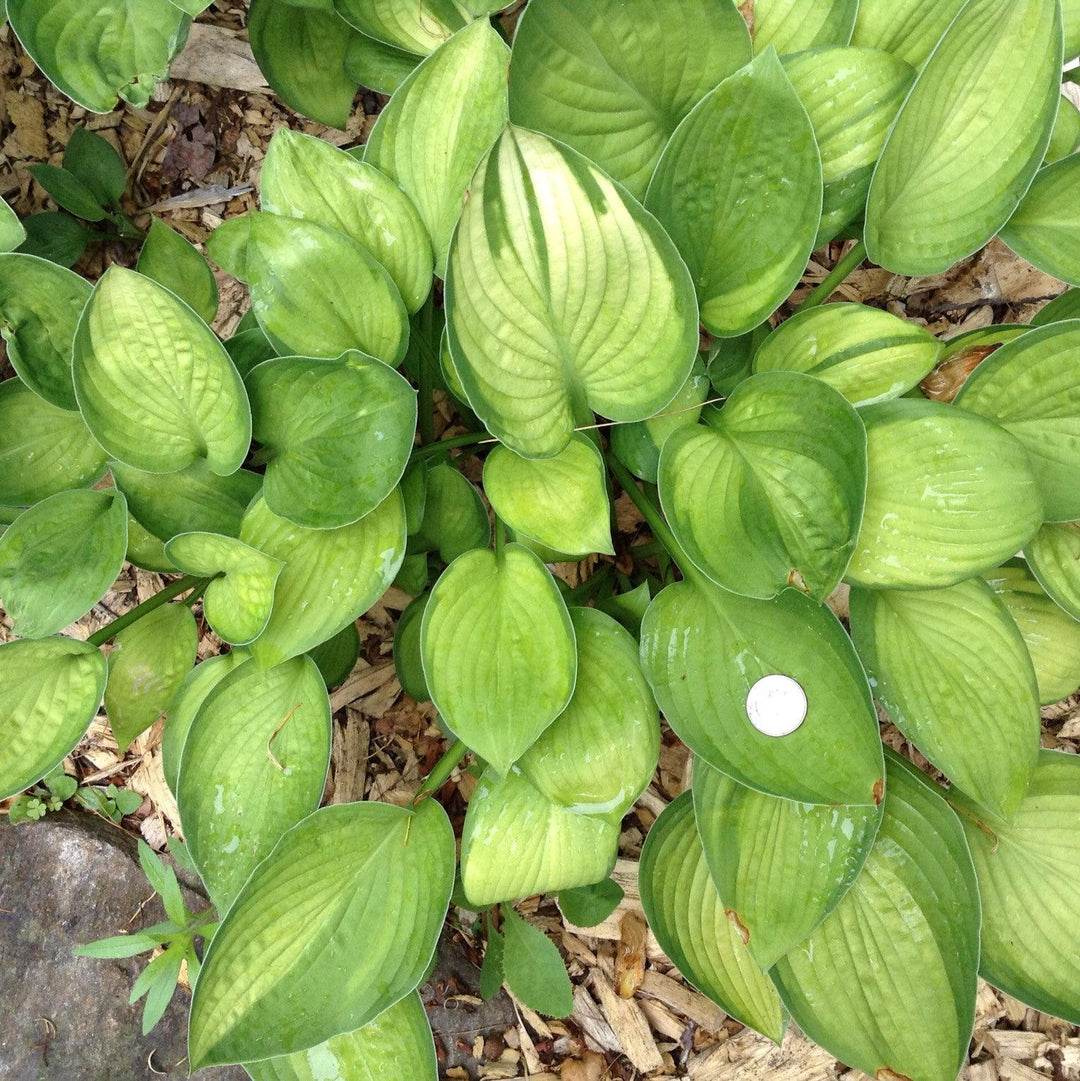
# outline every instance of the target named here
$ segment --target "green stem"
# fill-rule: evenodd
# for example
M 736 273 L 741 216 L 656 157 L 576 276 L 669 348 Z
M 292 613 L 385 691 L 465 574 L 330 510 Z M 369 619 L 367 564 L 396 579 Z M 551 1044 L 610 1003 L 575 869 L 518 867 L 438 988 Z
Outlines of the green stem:
M 443 754 L 425 779 L 413 800 L 411 805 L 416 806 L 422 799 L 441 788 L 453 771 L 462 760 L 468 751 L 468 747 L 459 739 L 455 740 Z
M 487 441 L 495 442 L 494 438 L 486 431 L 479 432 L 469 432 L 418 447 L 413 451 L 412 458 L 421 460 L 437 456 L 441 453 L 456 448 L 470 446 Z
M 865 260 L 867 253 L 865 242 L 860 240 L 852 248 L 835 266 L 822 282 L 816 287 L 798 307 L 798 311 L 808 310 L 824 303 L 847 277 Z
M 212 579 L 193 576 L 185 576 L 166 587 L 152 597 L 137 606 L 88 637 L 87 643 L 93 646 L 101 646 L 121 631 L 152 611 L 160 607 L 180 594 L 193 589 L 200 595 Z

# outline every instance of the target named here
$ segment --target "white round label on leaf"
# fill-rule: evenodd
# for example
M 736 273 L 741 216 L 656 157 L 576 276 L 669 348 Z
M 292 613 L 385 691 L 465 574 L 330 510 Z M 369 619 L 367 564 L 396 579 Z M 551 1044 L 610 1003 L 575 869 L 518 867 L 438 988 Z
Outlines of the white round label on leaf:
M 808 707 L 806 695 L 800 684 L 790 677 L 780 674 L 773 674 L 761 678 L 751 687 L 746 700 L 746 710 L 748 718 L 755 729 L 768 736 L 781 737 L 788 735 L 798 729 L 805 719 Z

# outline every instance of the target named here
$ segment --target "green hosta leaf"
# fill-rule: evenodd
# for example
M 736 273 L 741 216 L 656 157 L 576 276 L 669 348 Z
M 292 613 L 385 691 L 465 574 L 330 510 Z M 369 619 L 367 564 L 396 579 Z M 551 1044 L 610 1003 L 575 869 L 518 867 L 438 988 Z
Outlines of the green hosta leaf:
M 41 186 L 61 208 L 89 222 L 97 222 L 106 218 L 106 212 L 92 191 L 74 174 L 62 168 L 46 164 L 28 166 L 29 170 Z
M 349 624 L 335 635 L 305 652 L 316 663 L 325 684 L 328 689 L 338 686 L 349 676 L 357 661 L 360 649 L 360 640 L 356 622 Z
M 424 594 L 415 598 L 404 610 L 398 620 L 393 642 L 393 656 L 396 673 L 403 690 L 418 702 L 430 701 L 422 664 L 420 638 L 422 617 L 430 594 Z
M 358 350 L 395 365 L 403 358 L 409 333 L 407 315 L 401 296 L 388 272 L 369 251 L 346 234 L 314 222 L 260 212 L 230 221 L 217 229 L 206 244 L 210 255 L 226 270 L 250 284 L 253 310 L 260 326 L 278 353 L 318 357 L 336 357 L 349 350 Z
M 77 322 L 93 289 L 88 282 L 65 268 L 34 256 L 13 253 L 0 256 L 0 331 L 6 343 L 11 364 L 27 386 L 51 404 L 65 410 L 77 410 L 72 377 L 71 353 Z
M 787 1021 L 775 989 L 751 955 L 738 928 L 726 913 L 712 881 L 695 825 L 692 795 L 687 791 L 665 808 L 650 830 L 641 854 L 639 877 L 642 904 L 650 926 L 666 954 L 689 981 L 735 1019 L 780 1043 Z
M 19 515 L 0 537 L 0 597 L 19 637 L 38 638 L 52 635 L 84 616 L 114 583 L 122 567 L 126 548 L 127 507 L 123 495 L 116 491 L 75 491 L 63 492 L 45 499 Z
M 65 638 L 47 638 L 36 641 L 16 641 L 0 644 L 0 799 L 15 795 L 51 772 L 81 739 L 99 709 L 106 682 L 106 660 L 101 651 L 81 641 Z
M 1080 522 L 1046 524 L 1025 547 L 1025 555 L 1030 568 L 1047 594 L 1075 619 L 1080 620 Z
M 1080 216 L 1074 204 L 1074 196 L 1080 181 L 1080 154 L 1071 154 L 1041 169 L 1011 218 L 1001 231 L 1001 239 L 1023 258 L 1041 270 L 1074 286 L 1080 286 Z
M 705 328 L 720 336 L 734 336 L 751 330 L 771 314 L 798 284 L 814 245 L 822 207 L 822 167 L 811 121 L 774 52 L 769 51 L 719 85 L 701 100 L 681 124 L 665 148 L 649 184 L 645 203 L 669 232 L 693 275 Z
M 747 788 L 698 759 L 694 762 L 693 801 L 696 826 L 710 872 L 726 914 L 739 931 L 757 963 L 766 970 L 812 932 L 842 899 L 864 865 L 881 820 L 880 806 L 813 805 L 781 799 Z
M 308 657 L 296 657 L 264 672 L 254 665 L 241 665 L 214 686 L 200 706 L 184 742 L 176 795 L 189 852 L 219 912 L 226 912 L 250 874 L 284 834 L 319 806 L 330 759 L 332 716 L 325 686 L 315 663 Z
M 1016 811 L 1031 774 L 1039 745 L 1039 705 L 1035 674 L 1026 646 L 1006 608 L 982 579 L 975 578 L 950 588 L 925 591 L 851 591 L 851 632 L 878 699 L 907 738 L 957 785 L 997 815 L 1008 818 Z
M 866 214 L 866 241 L 870 259 L 895 273 L 921 275 L 940 273 L 985 244 L 1007 222 L 1040 166 L 1048 144 L 1060 91 L 1061 27 L 1057 0 L 970 0 L 949 27 L 920 74 L 889 135 L 870 188 Z
M 1076 377 L 1075 355 L 1080 347 L 1080 320 L 1035 329 L 998 350 L 972 373 L 956 398 L 956 404 L 997 422 L 1023 443 L 1045 501 L 1045 518 L 1050 521 L 1069 521 L 1080 518 L 1080 486 L 1076 482 L 1080 461 L 1080 384 Z
M 177 569 L 168 559 L 164 552 L 164 542 L 145 529 L 130 513 L 130 507 L 127 519 L 128 538 L 125 558 L 135 566 L 164 573 L 174 573 Z
M 437 274 L 444 277 L 450 241 L 475 169 L 507 121 L 506 85 L 510 51 L 486 20 L 477 20 L 440 47 L 403 81 L 380 114 L 366 144 L 365 160 L 391 178 L 411 197 L 430 235 Z
M 119 153 L 107 139 L 83 127 L 76 127 L 72 131 L 66 146 L 63 159 L 63 168 L 73 174 L 92 191 L 97 200 L 105 207 L 117 206 L 127 186 L 127 180 L 124 162 Z
M 812 375 L 836 389 L 856 407 L 896 398 L 917 385 L 932 370 L 942 354 L 943 346 L 924 329 L 881 310 L 858 304 L 834 303 L 800 312 L 780 325 L 763 343 L 754 355 L 754 372 L 795 371 Z
M 570 442 L 574 428 L 593 409 L 614 420 L 639 421 L 662 409 L 689 376 L 698 346 L 696 303 L 687 269 L 660 224 L 575 151 L 533 132 L 511 126 L 478 169 L 451 251 L 447 289 L 447 327 L 454 364 L 473 408 L 492 432 L 514 451 L 529 457 L 554 457 Z
M 462 14 L 450 0 L 419 0 L 411 4 L 402 4 L 395 0 L 334 0 L 334 5 L 341 16 L 359 31 L 377 40 L 416 54 L 427 54 L 434 50 L 465 24 Z
M 1058 322 L 1073 319 L 1080 319 L 1080 288 L 1073 288 L 1067 290 L 1045 305 L 1032 320 L 1030 325 L 1034 327 L 1047 325 L 1053 322 Z
M 445 813 L 435 800 L 428 799 L 413 810 L 367 801 L 321 808 L 285 834 L 247 882 L 217 930 L 207 953 L 192 1003 L 189 1042 L 192 1069 L 228 1062 L 253 1061 L 303 1050 L 369 1022 L 417 987 L 432 957 L 448 905 L 454 874 L 454 836 Z
M 236 333 L 223 343 L 239 373 L 243 377 L 258 364 L 277 355 L 262 329 L 256 325 L 254 328 Z
M 583 4 L 568 0 L 532 0 L 519 22 L 515 37 L 509 87 L 510 114 L 514 123 L 544 133 L 575 148 L 641 199 L 662 149 L 681 120 L 706 93 L 752 58 L 748 29 L 733 5 L 702 0 L 632 0 L 628 3 L 611 0 Z
M 413 446 L 417 414 L 416 393 L 406 379 L 381 361 L 356 352 L 334 359 L 284 358 L 269 360 L 252 369 L 246 380 L 252 405 L 254 438 L 262 444 L 267 464 L 263 493 L 268 506 L 277 514 L 308 528 L 323 529 L 347 525 L 369 513 L 387 496 L 401 478 Z
M 82 0 L 7 0 L 7 16 L 21 43 L 39 68 L 66 95 L 91 112 L 108 113 L 116 106 L 118 95 L 140 108 L 146 105 L 156 81 L 165 77 L 169 62 L 186 39 L 189 19 L 177 8 L 160 0 L 102 0 L 88 11 Z
M 860 0 L 851 43 L 857 46 L 867 46 L 887 51 L 917 68 L 921 67 L 967 0 Z
M 705 414 L 709 424 L 683 427 L 668 437 L 660 456 L 658 482 L 661 501 L 677 538 L 697 565 L 716 583 L 742 595 L 769 598 L 792 584 L 820 601 L 833 591 L 846 570 L 860 525 L 866 482 L 865 435 L 860 417 L 837 390 L 799 373 L 773 372 L 753 376 L 734 391 L 723 409 Z
M 429 579 L 429 562 L 426 554 L 421 554 L 406 555 L 398 574 L 395 579 L 393 584 L 407 594 L 415 596 L 424 591 L 427 587 Z
M 651 599 L 650 583 L 646 580 L 627 592 L 599 598 L 596 603 L 597 609 L 605 612 L 613 617 L 636 637 L 639 637 L 641 624 Z
M 1018 625 L 1034 664 L 1041 704 L 1051 704 L 1069 696 L 1080 686 L 1080 623 L 1050 598 L 1023 562 L 1018 560 L 1009 563 L 986 575 L 988 582 L 1003 602 Z
M 21 245 L 26 238 L 26 231 L 15 212 L 6 201 L 0 199 L 0 253 L 10 252 Z
M 1058 100 L 1058 107 L 1053 129 L 1045 160 L 1046 164 L 1052 164 L 1074 153 L 1080 146 L 1080 108 L 1064 95 Z
M 104 700 L 107 714 L 121 753 L 168 708 L 181 684 L 194 665 L 198 643 L 198 629 L 190 609 L 184 604 L 172 603 L 152 611 L 118 633 L 109 657 L 109 678 Z
M 422 459 L 413 459 L 406 468 L 400 483 L 403 498 L 405 503 L 408 535 L 411 537 L 416 534 L 422 523 L 426 507 L 428 480 L 428 466 Z
M 632 635 L 609 616 L 594 609 L 572 608 L 570 612 L 577 648 L 577 682 L 568 706 L 519 760 L 518 768 L 545 797 L 577 813 L 611 814 L 621 818 L 648 785 L 658 761 L 660 733 L 656 705 L 639 665 L 637 644 Z
M 83 417 L 94 436 L 112 456 L 136 468 L 156 473 L 173 472 L 204 459 L 211 471 L 224 476 L 235 472 L 245 458 L 250 442 L 250 412 L 242 381 L 215 335 L 186 304 L 150 278 L 113 265 L 98 282 L 81 317 L 75 338 L 73 367 L 76 393 Z
M 880 743 L 869 687 L 848 636 L 830 610 L 789 589 L 771 601 L 753 600 L 732 594 L 697 577 L 666 587 L 651 603 L 641 627 L 641 664 L 665 718 L 684 742 L 709 763 L 744 784 L 781 797 L 812 803 L 879 804 L 883 779 Z M 782 737 L 769 736 L 752 725 L 747 709 L 747 694 L 764 677 L 780 674 L 799 683 L 808 701 L 805 719 L 800 726 Z
M 501 908 L 503 915 L 503 944 L 502 965 L 505 981 L 518 998 L 533 1010 L 553 1017 L 567 1017 L 574 1009 L 573 988 L 559 951 L 543 932 L 525 921 L 509 904 Z
M 237 666 L 250 658 L 244 649 L 210 657 L 198 664 L 187 674 L 169 706 L 162 742 L 162 763 L 165 780 L 174 794 L 177 790 L 181 758 L 188 733 L 203 702 L 214 687 Z
M 392 95 L 422 59 L 418 56 L 396 48 L 359 33 L 355 33 L 350 36 L 344 59 L 345 69 L 356 83 L 381 94 Z
M 371 166 L 319 139 L 282 128 L 275 133 L 267 152 L 260 179 L 260 204 L 263 210 L 288 217 L 301 218 L 343 232 L 366 248 L 386 268 L 403 297 L 408 313 L 418 310 L 431 290 L 433 263 L 426 229 L 413 203 L 394 182 Z
M 618 816 L 578 814 L 547 799 L 520 772 L 512 771 L 502 778 L 490 767 L 482 776 L 469 802 L 461 844 L 461 880 L 468 902 L 480 908 L 493 903 L 590 884 L 610 874 L 617 855 L 620 820 Z
M 1017 551 L 1042 522 L 1042 499 L 1023 448 L 1013 437 L 996 425 L 961 409 L 935 402 L 903 399 L 869 407 L 862 411 L 868 438 L 868 486 L 862 527 L 846 577 L 851 583 L 874 588 L 937 588 L 952 585 L 994 566 Z
M 191 243 L 160 220 L 154 219 L 146 240 L 140 252 L 136 270 L 163 285 L 186 303 L 208 324 L 213 320 L 218 308 L 218 287 L 212 271 L 200 253 Z
M 814 247 L 820 246 L 862 217 L 874 167 L 884 145 L 889 130 L 916 74 L 912 66 L 879 49 L 841 47 L 811 50 L 783 58 L 783 66 L 810 118 L 819 147 L 824 183 L 822 217 Z
M 500 992 L 503 984 L 503 967 L 504 937 L 498 932 L 492 929 L 489 923 L 487 938 L 479 980 L 479 990 L 484 1001 L 488 1001 Z
M 955 791 L 950 797 L 958 807 L 976 870 L 982 903 L 980 974 L 996 986 L 1034 1008 L 1076 1024 L 1080 1019 L 1080 955 L 1074 938 L 1060 931 L 1080 914 L 1080 757 L 1043 749 L 1028 790 L 1013 820 L 1008 824 L 989 818 Z
M 482 548 L 468 552 L 456 559 L 434 586 L 424 615 L 420 637 L 423 666 L 431 698 L 453 733 L 503 774 L 568 705 L 576 681 L 575 633 L 565 605 L 551 575 L 537 557 L 519 544 L 510 544 L 497 553 Z
M 450 563 L 465 552 L 477 548 L 487 548 L 490 540 L 491 528 L 487 511 L 477 489 L 452 464 L 440 463 L 428 469 L 425 501 L 421 526 L 410 542 L 410 551 L 422 552 L 437 550 L 443 562 Z
M 159 474 L 149 473 L 112 461 L 110 466 L 116 485 L 126 495 L 132 515 L 152 534 L 166 541 L 181 533 L 193 531 L 237 536 L 245 510 L 261 488 L 262 476 L 242 469 L 226 477 L 215 475 L 203 460 L 164 478 Z
M 259 666 L 266 668 L 301 653 L 331 637 L 368 610 L 390 585 L 400 567 L 405 547 L 405 514 L 400 492 L 394 491 L 368 515 L 353 524 L 335 529 L 313 530 L 298 526 L 270 512 L 263 498 L 255 500 L 244 517 L 239 539 L 284 562 L 275 590 L 273 610 L 266 628 L 250 647 Z
M 760 53 L 772 45 L 779 54 L 793 53 L 819 46 L 846 46 L 850 40 L 860 0 L 754 0 L 751 6 L 753 21 L 753 36 L 755 52 Z
M 1080 53 L 1080 2 L 1076 0 L 1061 0 L 1061 7 L 1063 15 L 1065 38 L 1065 60 L 1075 59 Z
M 105 453 L 86 427 L 79 413 L 57 408 L 35 394 L 18 378 L 0 381 L 0 504 L 26 505 L 66 490 L 92 485 L 104 473 L 106 459 Z
M 610 530 L 610 510 L 603 459 L 596 447 L 586 436 L 575 434 L 565 448 L 553 459 L 525 459 L 501 445 L 494 448 L 485 461 L 483 475 L 484 488 L 496 514 L 514 530 L 556 551 L 577 554 L 596 552 L 614 553 Z
M 347 23 L 332 11 L 294 5 L 276 0 L 251 0 L 247 26 L 253 54 L 268 82 L 289 107 L 328 126 L 344 129 L 348 122 L 357 88 L 356 79 L 346 70 L 345 59 L 354 34 Z
M 977 881 L 963 830 L 936 787 L 891 752 L 887 756 L 888 784 L 882 824 L 863 870 L 836 909 L 807 940 L 778 962 L 772 974 L 792 1018 L 812 1039 L 848 1064 L 879 1078 L 902 1077 L 915 1081 L 940 1081 L 954 1077 L 965 1060 L 974 1022 L 980 924 Z
M 165 544 L 165 554 L 182 572 L 203 577 L 213 577 L 204 594 L 204 614 L 212 629 L 223 641 L 236 645 L 248 644 L 262 632 L 270 616 L 276 583 L 284 563 L 230 536 L 201 532 L 190 532 L 177 535 Z
M 605 878 L 596 883 L 585 886 L 560 891 L 557 899 L 559 907 L 566 921 L 581 928 L 589 928 L 599 925 L 613 913 L 625 896 L 623 888 L 611 878 Z
M 414 991 L 359 1029 L 333 1037 L 321 1044 L 286 1057 L 245 1064 L 245 1068 L 254 1081 L 326 1081 L 332 1077 L 341 1081 L 382 1081 L 395 1075 L 414 1081 L 437 1081 L 438 1071 L 434 1042 L 422 998 Z
M 67 213 L 47 211 L 32 214 L 22 220 L 26 237 L 18 250 L 22 253 L 42 257 L 65 267 L 71 267 L 83 254 L 90 242 L 91 234 L 77 219 Z
M 700 407 L 709 397 L 709 379 L 699 358 L 695 363 L 692 372 L 674 398 L 657 416 L 639 422 L 616 425 L 609 429 L 610 444 L 615 455 L 637 476 L 652 483 L 656 483 L 660 451 L 667 437 L 677 429 L 695 424 L 701 416 Z

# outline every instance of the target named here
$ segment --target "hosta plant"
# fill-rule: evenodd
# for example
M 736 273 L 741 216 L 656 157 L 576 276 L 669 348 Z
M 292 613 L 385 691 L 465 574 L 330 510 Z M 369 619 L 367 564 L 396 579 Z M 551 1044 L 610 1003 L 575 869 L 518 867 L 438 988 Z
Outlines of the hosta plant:
M 1075 145 L 1044 166 L 1052 139 L 1070 141 L 1059 87 L 1064 59 L 1080 51 L 1080 10 L 1058 0 L 807 0 L 530 1 L 509 45 L 484 4 L 342 0 L 295 9 L 299 21 L 339 18 L 413 58 L 364 146 L 348 152 L 282 129 L 265 155 L 258 212 L 224 222 L 208 242 L 211 259 L 250 288 L 251 310 L 231 339 L 218 340 L 191 253 L 108 270 L 95 285 L 23 253 L 0 256 L 0 316 L 17 377 L 0 384 L 0 595 L 18 638 L 0 647 L 0 796 L 18 794 L 53 772 L 102 705 L 122 747 L 166 712 L 163 756 L 190 853 L 220 917 L 194 985 L 189 1045 L 192 1067 L 242 1062 L 255 1079 L 436 1075 L 419 995 L 450 901 L 486 915 L 485 992 L 507 983 L 543 1011 L 565 1013 L 573 1002 L 547 942 L 512 909 L 514 899 L 553 892 L 575 923 L 597 923 L 620 899 L 610 882 L 623 818 L 654 774 L 663 719 L 694 754 L 693 785 L 658 817 L 640 855 L 641 900 L 660 945 L 688 979 L 736 1019 L 779 1041 L 790 1019 L 845 1063 L 885 1080 L 952 1081 L 968 1053 L 978 974 L 1034 1007 L 1080 1023 L 1080 951 L 1058 931 L 1080 911 L 1080 759 L 1040 749 L 1040 708 L 1080 685 L 1080 307 L 1068 293 L 1030 326 L 993 327 L 950 343 L 875 307 L 823 302 L 866 257 L 895 274 L 940 274 L 997 236 L 1041 269 L 1079 286 Z M 415 598 L 398 624 L 393 656 L 405 690 L 436 707 L 450 745 L 410 805 L 320 805 L 332 740 L 328 687 L 356 659 L 355 620 L 394 582 Z M 163 591 L 85 640 L 69 630 L 108 591 L 125 560 L 167 575 Z M 436 794 L 467 754 L 477 775 L 459 846 Z M 789 299 L 816 248 L 850 238 L 835 268 L 793 314 Z M 635 504 L 653 539 L 630 549 L 611 523 L 620 491 Z M 882 745 L 876 705 L 920 756 L 924 772 Z M 222 652 L 196 665 L 197 603 Z M 550 568 L 588 556 L 592 573 L 570 590 Z M 187 916 L 167 932 L 193 952 Z

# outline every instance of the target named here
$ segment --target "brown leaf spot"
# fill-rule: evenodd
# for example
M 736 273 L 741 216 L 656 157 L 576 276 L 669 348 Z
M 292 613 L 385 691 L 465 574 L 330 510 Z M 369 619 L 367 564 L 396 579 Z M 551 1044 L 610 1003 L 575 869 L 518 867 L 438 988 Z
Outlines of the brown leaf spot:
M 884 797 L 885 785 L 884 778 L 879 778 L 875 783 L 873 787 L 872 794 L 875 805 L 880 805 Z
M 792 568 L 788 576 L 787 582 L 788 586 L 794 587 L 805 594 L 809 594 L 809 589 L 800 571 L 796 568 Z
M 875 1081 L 912 1081 L 909 1077 L 893 1070 L 887 1067 L 883 1067 L 875 1073 Z
M 751 35 L 753 37 L 755 25 L 755 4 L 754 0 L 742 0 L 738 5 L 739 12 L 746 22 Z
M 920 388 L 927 397 L 933 400 L 949 403 L 953 401 L 971 373 L 984 360 L 999 348 L 1001 343 L 989 344 L 991 345 L 974 346 L 959 353 L 940 364 L 921 382 Z
M 748 944 L 750 939 L 750 932 L 734 909 L 725 909 L 725 913 L 736 929 L 744 944 Z

